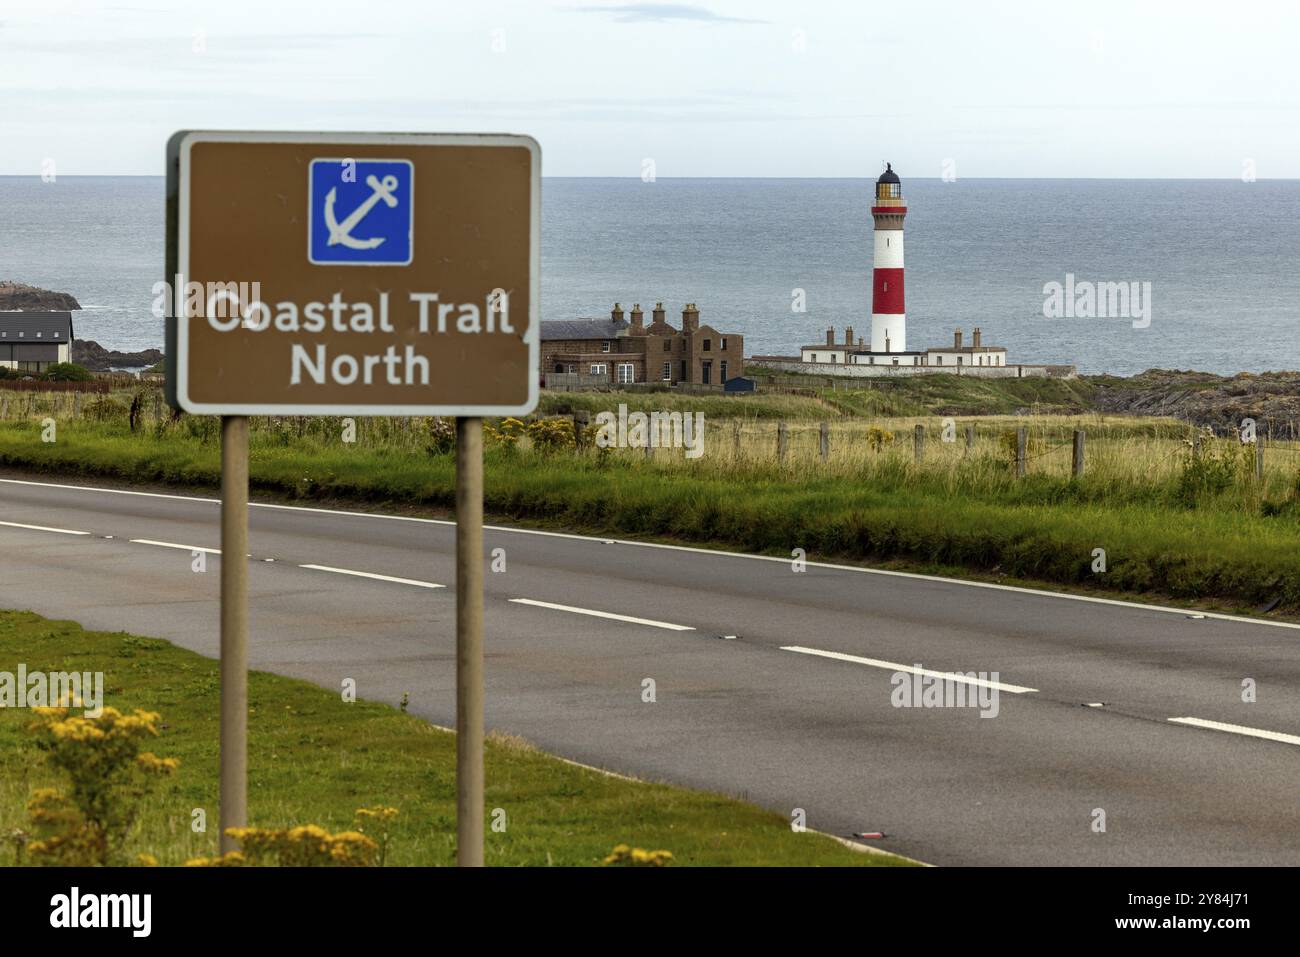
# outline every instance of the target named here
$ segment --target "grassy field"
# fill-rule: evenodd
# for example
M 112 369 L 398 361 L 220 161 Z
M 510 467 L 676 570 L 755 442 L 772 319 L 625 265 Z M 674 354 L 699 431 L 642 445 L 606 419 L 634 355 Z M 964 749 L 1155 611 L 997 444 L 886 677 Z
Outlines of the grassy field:
M 549 450 L 536 444 L 488 445 L 485 504 L 490 515 L 546 526 L 684 541 L 784 555 L 802 547 L 810 558 L 892 562 L 1083 588 L 1206 602 L 1240 611 L 1268 605 L 1287 615 L 1300 611 L 1300 569 L 1295 561 L 1300 523 L 1300 447 L 1282 442 L 1267 445 L 1263 480 L 1254 479 L 1254 448 L 1206 435 L 1193 455 L 1193 428 L 1170 420 L 1051 414 L 1023 416 L 879 416 L 830 411 L 833 401 L 866 401 L 855 392 L 831 396 L 682 397 L 669 395 L 567 394 L 546 396 L 549 412 L 602 411 L 618 407 L 703 411 L 707 421 L 703 456 L 687 460 L 680 449 Z M 448 510 L 453 504 L 454 463 L 446 425 L 435 420 L 357 419 L 355 442 L 343 442 L 344 424 L 338 419 L 256 419 L 252 436 L 251 484 L 262 492 L 295 499 Z M 218 484 L 217 420 L 187 416 L 172 424 L 144 417 L 132 433 L 122 404 L 98 413 L 59 419 L 56 442 L 42 441 L 42 409 L 0 422 L 0 463 L 36 471 L 205 488 Z M 1071 436 L 1076 427 L 1086 430 L 1086 472 L 1080 479 L 1071 476 Z M 1015 477 L 1015 429 L 1028 429 L 1026 476 Z M 926 432 L 923 457 L 916 461 L 912 431 L 919 424 Z M 820 455 L 820 422 L 828 422 L 829 455 Z M 785 421 L 785 457 L 778 456 L 778 428 Z M 1097 569 L 1097 549 L 1105 550 L 1105 571 Z M 966 426 L 974 428 L 974 445 L 965 444 Z
M 299 681 L 255 671 L 250 676 L 249 809 L 252 826 L 275 827 L 314 823 L 334 832 L 351 829 L 356 808 L 388 805 L 401 811 L 390 828 L 389 864 L 448 865 L 455 861 L 455 736 L 383 703 L 344 703 L 338 695 Z M 506 831 L 487 830 L 486 862 L 491 865 L 598 865 L 618 843 L 672 852 L 676 865 L 893 865 L 907 862 L 892 856 L 852 851 L 822 835 L 792 832 L 787 818 L 729 797 L 613 777 L 565 763 L 507 735 L 492 734 L 486 751 L 486 812 L 505 809 Z M 28 612 L 0 611 L 0 671 L 85 671 L 105 673 L 105 703 L 123 711 L 138 708 L 162 713 L 161 735 L 150 746 L 160 757 L 178 757 L 181 767 L 146 800 L 121 856 L 127 862 L 146 852 L 168 866 L 216 853 L 219 682 L 216 662 L 153 638 L 86 631 L 71 622 L 47 620 Z M 23 729 L 32 717 L 26 709 L 1 709 L 0 716 L 0 864 L 16 862 L 12 833 L 26 827 L 25 805 L 33 789 L 61 785 Z M 208 833 L 195 834 L 190 828 L 194 808 L 206 809 Z

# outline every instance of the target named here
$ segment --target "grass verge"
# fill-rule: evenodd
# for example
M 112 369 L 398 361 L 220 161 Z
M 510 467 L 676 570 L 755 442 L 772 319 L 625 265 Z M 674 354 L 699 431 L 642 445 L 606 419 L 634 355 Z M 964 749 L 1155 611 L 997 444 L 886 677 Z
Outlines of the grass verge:
M 389 863 L 400 865 L 448 865 L 455 862 L 455 736 L 383 704 L 361 701 L 352 704 L 309 683 L 262 672 L 250 673 L 249 806 L 252 826 L 277 827 L 314 823 L 333 831 L 350 829 L 357 808 L 382 805 L 401 809 L 390 828 Z M 486 814 L 505 809 L 506 831 L 487 830 L 486 863 L 493 865 L 596 865 L 619 843 L 672 852 L 678 865 L 880 866 L 909 863 L 891 855 L 855 852 L 822 835 L 792 832 L 786 817 L 726 796 L 613 777 L 563 762 L 510 735 L 492 734 L 486 747 Z M 167 866 L 216 853 L 219 683 L 216 662 L 157 639 L 84 630 L 73 622 L 49 620 L 28 612 L 0 611 L 0 672 L 15 673 L 20 662 L 31 672 L 104 672 L 106 704 L 124 711 L 136 708 L 162 713 L 161 735 L 151 746 L 159 756 L 180 758 L 180 769 L 147 798 L 125 848 L 125 861 L 147 852 Z M 26 709 L 0 709 L 0 838 L 25 827 L 25 804 L 34 788 L 62 785 L 22 730 L 32 717 Z M 208 833 L 192 832 L 193 810 L 206 811 Z M 15 846 L 7 839 L 0 848 L 0 863 L 15 863 Z

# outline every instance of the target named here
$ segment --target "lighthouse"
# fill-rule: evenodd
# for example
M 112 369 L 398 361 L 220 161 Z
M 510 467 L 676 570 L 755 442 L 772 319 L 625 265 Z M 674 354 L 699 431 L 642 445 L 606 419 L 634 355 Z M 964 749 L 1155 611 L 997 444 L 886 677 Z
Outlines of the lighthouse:
M 904 256 L 903 223 L 907 210 L 901 191 L 900 179 L 888 163 L 886 171 L 878 177 L 872 212 L 874 223 L 874 258 L 870 352 L 896 355 L 906 352 L 906 340 L 904 294 Z

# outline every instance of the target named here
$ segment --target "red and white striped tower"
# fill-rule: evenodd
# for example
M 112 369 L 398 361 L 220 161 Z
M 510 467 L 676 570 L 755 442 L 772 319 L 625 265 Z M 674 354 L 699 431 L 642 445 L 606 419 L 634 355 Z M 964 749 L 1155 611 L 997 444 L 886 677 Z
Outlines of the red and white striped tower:
M 871 341 L 871 352 L 897 354 L 906 351 L 904 292 L 904 258 L 903 221 L 908 209 L 902 197 L 900 179 L 888 163 L 887 170 L 878 178 L 872 213 L 874 220 L 874 260 Z

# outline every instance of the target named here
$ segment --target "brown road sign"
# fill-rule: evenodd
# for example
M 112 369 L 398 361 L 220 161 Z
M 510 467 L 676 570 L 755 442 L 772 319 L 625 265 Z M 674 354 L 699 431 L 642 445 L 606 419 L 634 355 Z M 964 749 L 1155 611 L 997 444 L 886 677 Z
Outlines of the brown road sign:
M 528 413 L 536 405 L 539 380 L 538 315 L 540 204 L 540 148 L 530 137 L 505 135 L 224 132 L 187 131 L 172 136 L 168 152 L 168 317 L 168 393 L 174 406 L 201 414 L 503 415 Z

